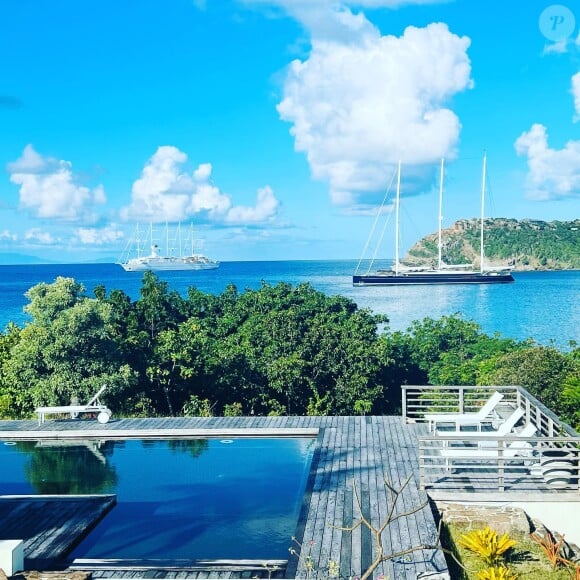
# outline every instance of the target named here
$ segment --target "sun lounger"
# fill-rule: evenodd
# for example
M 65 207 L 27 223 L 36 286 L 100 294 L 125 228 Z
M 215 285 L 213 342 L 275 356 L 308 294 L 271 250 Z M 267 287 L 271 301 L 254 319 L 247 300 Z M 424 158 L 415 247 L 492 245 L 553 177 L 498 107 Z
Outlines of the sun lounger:
M 495 391 L 485 404 L 477 412 L 465 413 L 428 413 L 423 416 L 429 422 L 429 430 L 432 431 L 441 423 L 451 423 L 455 425 L 455 430 L 459 431 L 462 426 L 475 426 L 480 430 L 483 423 L 490 422 L 496 418 L 493 415 L 496 406 L 503 397 L 502 393 Z
M 509 435 L 519 421 L 524 416 L 524 412 L 519 406 L 501 423 L 497 429 L 488 431 L 477 431 L 478 437 L 494 438 L 503 437 Z M 439 436 L 443 436 L 456 433 L 456 431 L 438 431 L 435 432 Z
M 527 441 L 512 441 L 507 445 L 503 447 L 500 446 L 500 438 L 493 441 L 485 441 L 483 447 L 475 446 L 444 447 L 439 450 L 440 455 L 446 459 L 446 467 L 449 468 L 454 459 L 461 462 L 470 461 L 483 462 L 497 460 L 500 458 L 500 450 L 502 459 L 512 460 L 520 457 L 527 458 L 531 457 L 533 450 L 532 444 Z M 536 426 L 529 422 L 519 433 L 514 434 L 515 437 L 520 437 L 524 439 L 530 438 L 534 436 L 536 432 Z M 478 432 L 477 437 L 481 436 Z
M 99 423 L 103 424 L 108 422 L 112 414 L 109 408 L 100 402 L 99 398 L 105 389 L 106 385 L 103 385 L 92 399 L 85 405 L 70 405 L 64 406 L 38 407 L 35 411 L 38 416 L 38 421 L 39 425 L 44 424 L 47 415 L 64 414 L 68 414 L 72 418 L 76 418 L 79 414 L 86 413 L 95 414 Z

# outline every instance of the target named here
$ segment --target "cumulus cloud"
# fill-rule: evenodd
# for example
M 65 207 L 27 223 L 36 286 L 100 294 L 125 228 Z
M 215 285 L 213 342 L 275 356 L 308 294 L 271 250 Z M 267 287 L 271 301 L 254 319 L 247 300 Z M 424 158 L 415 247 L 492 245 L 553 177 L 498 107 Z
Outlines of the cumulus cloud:
M 257 223 L 267 221 L 275 217 L 278 206 L 278 202 L 269 187 L 265 188 L 270 194 L 259 193 L 256 206 L 252 208 L 233 206 L 231 197 L 220 190 L 211 180 L 212 166 L 209 162 L 201 164 L 190 174 L 186 172 L 187 155 L 174 146 L 161 146 L 146 164 L 140 178 L 133 183 L 131 204 L 121 210 L 121 217 L 125 220 L 142 220 L 158 222 L 176 222 L 198 214 L 203 214 L 215 222 Z
M 367 24 L 360 27 L 361 33 L 355 42 L 312 39 L 312 50 L 307 61 L 294 60 L 289 67 L 284 85 L 283 98 L 277 107 L 281 118 L 292 123 L 291 133 L 295 140 L 295 149 L 306 154 L 314 178 L 329 181 L 332 201 L 341 205 L 354 204 L 359 194 L 383 189 L 396 161 L 400 159 L 407 165 L 421 165 L 454 155 L 460 130 L 459 118 L 445 105 L 454 95 L 472 86 L 470 62 L 466 52 L 470 44 L 469 38 L 453 35 L 445 24 L 435 23 L 424 28 L 408 27 L 401 37 L 384 36 L 365 19 Z
M 93 245 L 100 246 L 110 244 L 114 244 L 124 238 L 124 232 L 118 228 L 115 224 L 111 224 L 103 228 L 86 228 L 82 227 L 78 228 L 74 231 L 74 240 L 84 245 Z
M 54 219 L 66 221 L 90 221 L 95 219 L 94 208 L 96 204 L 104 204 L 106 200 L 105 192 L 101 185 L 91 189 L 78 183 L 72 171 L 72 166 L 70 162 L 46 157 L 35 151 L 32 145 L 27 145 L 24 149 L 22 156 L 14 162 L 8 164 L 7 169 L 10 174 L 10 181 L 20 187 L 19 194 L 21 208 L 27 210 L 36 217 Z
M 277 213 L 279 202 L 274 195 L 272 189 L 268 186 L 258 189 L 256 205 L 252 207 L 240 206 L 230 208 L 226 214 L 225 221 L 229 223 L 241 223 L 245 224 L 260 223 L 267 221 Z
M 57 244 L 60 240 L 48 232 L 40 230 L 39 228 L 33 228 L 26 231 L 24 235 L 25 241 L 33 245 L 53 245 Z
M 548 137 L 546 127 L 540 124 L 534 124 L 529 131 L 522 133 L 515 143 L 515 148 L 518 155 L 527 156 L 528 172 L 526 179 L 526 193 L 529 198 L 539 200 L 565 199 L 580 195 L 580 141 L 568 141 L 563 149 L 558 150 L 552 149 L 548 146 Z
M 573 93 L 575 111 L 574 122 L 580 121 L 580 71 L 572 77 L 572 95 Z

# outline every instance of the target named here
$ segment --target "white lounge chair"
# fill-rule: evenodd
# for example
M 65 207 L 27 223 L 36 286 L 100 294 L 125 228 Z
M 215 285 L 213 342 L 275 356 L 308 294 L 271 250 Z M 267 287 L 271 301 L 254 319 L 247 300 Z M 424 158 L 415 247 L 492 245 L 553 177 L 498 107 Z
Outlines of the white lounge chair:
M 459 431 L 462 426 L 475 426 L 480 430 L 482 424 L 493 420 L 492 414 L 500 400 L 503 398 L 503 394 L 497 391 L 495 391 L 485 404 L 477 412 L 465 413 L 428 413 L 423 416 L 429 422 L 429 430 L 433 431 L 439 423 L 451 423 L 455 425 L 455 430 Z
M 47 415 L 56 414 L 69 414 L 71 418 L 75 418 L 82 413 L 91 413 L 96 414 L 98 423 L 104 424 L 108 422 L 112 414 L 106 405 L 102 404 L 99 399 L 107 385 L 103 385 L 92 399 L 85 405 L 76 405 L 45 407 L 38 407 L 35 411 L 38 416 L 38 421 L 39 425 L 44 424 Z
M 502 450 L 502 459 L 513 459 L 517 457 L 531 457 L 533 450 L 532 445 L 526 441 L 512 441 L 502 449 L 500 446 L 500 441 L 496 436 L 496 441 L 484 441 L 484 447 L 465 446 L 459 447 L 444 447 L 439 450 L 440 455 L 446 459 L 446 467 L 448 470 L 453 460 L 466 461 L 473 461 L 484 462 L 487 460 L 497 460 L 500 456 L 500 450 Z M 513 435 L 525 439 L 535 436 L 536 431 L 536 426 L 529 422 L 519 433 Z M 481 436 L 478 432 L 477 437 Z
M 502 422 L 496 430 L 486 431 L 478 431 L 477 433 L 478 437 L 494 438 L 503 437 L 509 435 L 519 421 L 524 416 L 524 412 L 519 406 Z M 452 435 L 457 432 L 451 431 L 435 431 L 438 436 Z

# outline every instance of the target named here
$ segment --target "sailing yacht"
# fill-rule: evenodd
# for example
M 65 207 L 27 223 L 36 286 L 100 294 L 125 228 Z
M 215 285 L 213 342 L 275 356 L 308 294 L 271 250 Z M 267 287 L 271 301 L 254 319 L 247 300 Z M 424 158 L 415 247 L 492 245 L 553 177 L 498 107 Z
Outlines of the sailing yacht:
M 395 204 L 395 264 L 390 270 L 378 270 L 374 273 L 359 274 L 355 272 L 353 279 L 353 286 L 384 285 L 428 284 L 494 284 L 515 282 L 509 268 L 484 267 L 484 208 L 487 158 L 484 153 L 481 198 L 480 253 L 480 270 L 475 270 L 470 264 L 452 265 L 445 264 L 442 259 L 442 204 L 444 165 L 445 160 L 441 159 L 439 197 L 438 252 L 438 263 L 436 268 L 424 267 L 408 267 L 400 264 L 399 247 L 399 221 L 401 170 L 401 162 L 399 161 L 397 171 L 397 184 Z
M 188 271 L 216 269 L 220 265 L 218 261 L 213 260 L 202 254 L 194 252 L 194 244 L 193 227 L 190 225 L 189 240 L 191 247 L 190 253 L 184 253 L 181 238 L 181 224 L 177 225 L 177 240 L 170 240 L 168 224 L 165 228 L 166 247 L 164 255 L 160 254 L 159 244 L 153 242 L 154 238 L 153 224 L 150 224 L 148 238 L 150 245 L 150 254 L 141 256 L 141 243 L 139 226 L 137 226 L 135 240 L 130 241 L 129 248 L 125 253 L 125 257 L 120 260 L 119 264 L 126 271 L 144 271 L 148 270 L 157 271 Z M 137 256 L 130 258 L 133 245 L 136 249 Z M 174 249 L 176 245 L 179 249 L 179 255 L 174 255 Z

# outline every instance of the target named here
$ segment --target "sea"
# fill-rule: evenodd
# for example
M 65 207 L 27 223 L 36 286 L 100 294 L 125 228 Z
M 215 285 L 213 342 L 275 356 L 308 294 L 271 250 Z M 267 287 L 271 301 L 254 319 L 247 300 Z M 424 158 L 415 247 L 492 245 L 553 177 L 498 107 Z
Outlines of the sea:
M 388 316 L 388 329 L 405 331 L 413 321 L 458 313 L 478 324 L 484 332 L 521 340 L 531 339 L 539 344 L 552 345 L 567 351 L 573 341 L 580 343 L 580 271 L 514 272 L 515 284 L 449 285 L 353 287 L 352 275 L 357 267 L 357 260 L 333 260 L 328 261 L 268 261 L 222 262 L 219 269 L 194 272 L 157 272 L 158 277 L 167 282 L 170 288 L 186 296 L 188 288 L 193 286 L 204 292 L 218 294 L 232 283 L 240 292 L 246 289 L 258 289 L 265 282 L 272 285 L 281 282 L 296 284 L 306 283 L 328 295 L 343 295 L 353 300 L 358 306 Z M 0 265 L 0 329 L 11 321 L 21 326 L 30 320 L 22 308 L 28 303 L 24 293 L 31 287 L 41 282 L 51 283 L 59 276 L 71 277 L 85 286 L 88 295 L 92 295 L 95 286 L 104 285 L 107 290 L 121 289 L 133 299 L 138 299 L 143 273 L 126 272 L 117 264 L 44 264 L 40 265 Z M 390 266 L 385 262 L 377 267 Z

